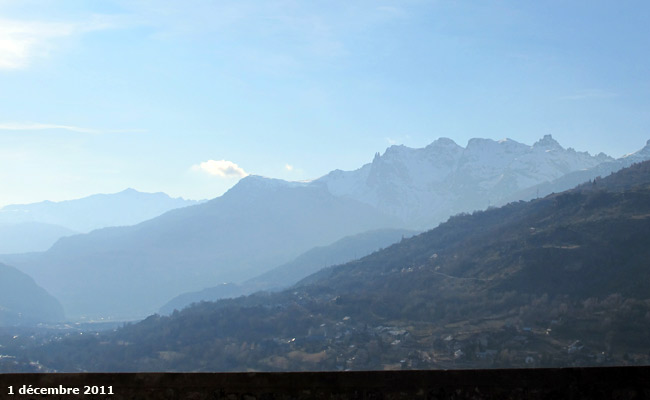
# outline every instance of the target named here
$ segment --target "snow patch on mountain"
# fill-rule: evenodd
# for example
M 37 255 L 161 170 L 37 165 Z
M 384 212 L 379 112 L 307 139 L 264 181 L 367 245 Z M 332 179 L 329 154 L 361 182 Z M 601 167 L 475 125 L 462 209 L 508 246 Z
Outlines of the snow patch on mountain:
M 614 160 L 602 153 L 598 154 L 595 158 L 601 162 L 593 167 L 580 169 L 573 166 L 572 170 L 561 176 L 553 179 L 549 179 L 541 183 L 538 183 L 517 191 L 502 199 L 495 205 L 502 205 L 512 201 L 523 200 L 528 200 L 539 197 L 542 197 L 552 193 L 558 193 L 572 188 L 587 181 L 595 179 L 599 177 L 605 177 L 624 168 L 631 166 L 632 164 L 650 160 L 650 139 L 644 148 L 638 151 Z M 584 153 L 577 153 L 583 155 L 583 157 L 589 157 Z M 571 148 L 567 151 L 573 151 Z
M 632 165 L 634 163 L 642 162 L 650 159 L 650 140 L 648 140 L 643 148 L 636 152 L 626 155 L 619 159 L 622 163 L 627 164 L 626 166 Z
M 563 148 L 551 135 L 547 135 L 531 146 L 510 139 L 496 140 L 476 138 L 470 140 L 465 148 L 446 138 L 440 138 L 424 148 L 414 149 L 402 145 L 389 147 L 382 156 L 377 152 L 372 162 L 354 171 L 333 171 L 313 182 L 326 185 L 332 194 L 351 198 L 374 206 L 383 212 L 401 218 L 412 229 L 427 229 L 456 213 L 482 209 L 501 200 L 522 189 L 555 179 L 573 171 L 588 169 L 614 159 L 603 154 L 592 156 L 588 153 Z

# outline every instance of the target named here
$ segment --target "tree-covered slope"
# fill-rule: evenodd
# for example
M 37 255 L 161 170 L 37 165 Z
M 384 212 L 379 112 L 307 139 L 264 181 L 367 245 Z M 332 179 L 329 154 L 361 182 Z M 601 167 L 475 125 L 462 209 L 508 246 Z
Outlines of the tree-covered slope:
M 40 351 L 71 352 L 75 356 L 61 363 L 50 357 L 50 368 L 96 370 L 285 370 L 355 368 L 364 369 L 403 367 L 412 368 L 647 363 L 650 346 L 647 336 L 650 326 L 650 166 L 645 163 L 563 193 L 528 202 L 511 203 L 505 207 L 453 217 L 439 227 L 353 262 L 321 270 L 288 290 L 275 294 L 259 294 L 232 300 L 199 304 L 167 317 L 154 316 L 106 336 L 54 344 Z

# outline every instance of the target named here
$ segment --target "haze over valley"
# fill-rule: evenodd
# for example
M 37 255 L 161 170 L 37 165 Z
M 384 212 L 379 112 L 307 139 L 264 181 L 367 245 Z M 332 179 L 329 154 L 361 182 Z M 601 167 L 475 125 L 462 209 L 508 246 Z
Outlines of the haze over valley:
M 1 260 L 26 272 L 62 303 L 70 318 L 119 319 L 141 318 L 155 312 L 175 296 L 226 283 L 242 283 L 288 262 L 314 247 L 328 245 L 345 237 L 379 229 L 407 229 L 413 232 L 431 228 L 455 214 L 484 209 L 538 184 L 548 184 L 569 174 L 597 169 L 602 164 L 624 165 L 627 158 L 638 160 L 649 154 L 647 147 L 616 161 L 602 153 L 597 156 L 565 149 L 548 134 L 531 146 L 509 140 L 471 139 L 465 149 L 448 139 L 439 139 L 423 149 L 392 146 L 359 169 L 348 172 L 337 170 L 310 182 L 293 182 L 250 175 L 244 178 L 224 195 L 198 205 L 182 207 L 136 225 L 98 229 L 91 232 L 62 238 L 45 252 L 0 256 Z M 127 191 L 116 195 L 99 197 L 107 204 L 114 198 L 112 210 L 135 216 L 139 210 L 154 211 L 150 203 L 153 196 Z M 74 226 L 75 220 L 64 220 L 65 212 L 73 216 L 73 202 L 21 206 L 25 214 L 37 219 L 39 206 L 48 205 L 49 213 L 41 212 L 46 222 L 57 216 L 59 223 Z M 95 198 L 76 200 L 81 218 Z M 298 268 L 282 287 L 295 283 L 313 270 L 301 274 Z M 364 248 L 359 257 L 391 243 L 379 241 L 374 247 Z M 158 194 L 156 198 L 177 205 L 190 204 Z M 97 206 L 95 210 L 108 220 L 111 215 Z M 198 296 L 193 301 L 217 299 Z M 7 210 L 21 209 L 8 205 Z M 126 204 L 125 196 L 133 197 Z
M 233 371 L 367 370 L 632 365 L 650 365 L 649 186 L 650 140 L 650 28 L 646 21 L 650 3 L 547 3 L 504 1 L 498 3 L 361 1 L 354 2 L 212 1 L 205 2 L 36 0 L 28 2 L 0 1 L 0 372 Z
M 309 370 L 419 368 L 608 365 L 647 363 L 650 304 L 647 299 L 649 277 L 647 265 L 650 233 L 650 161 L 645 161 L 608 176 L 589 181 L 571 190 L 527 202 L 519 201 L 497 208 L 456 215 L 436 228 L 409 238 L 402 233 L 400 242 L 356 260 L 320 269 L 287 289 L 276 293 L 262 292 L 218 302 L 198 302 L 165 318 L 154 314 L 143 321 L 85 339 L 75 336 L 29 348 L 13 365 L 27 365 L 30 357 L 39 357 L 39 367 L 48 371 L 247 370 Z M 235 297 L 245 293 L 238 289 L 268 280 L 271 273 L 295 275 L 283 278 L 285 287 L 306 274 L 296 268 L 333 252 L 323 247 L 234 288 L 217 288 L 187 295 L 192 300 L 201 300 L 199 296 Z M 61 319 L 60 305 L 21 273 L 3 265 L 5 275 L 28 284 L 32 299 L 51 303 L 49 313 L 43 304 L 28 310 L 33 318 Z M 379 230 L 336 242 L 330 248 L 339 249 L 377 239 Z M 181 305 L 189 303 L 180 297 L 173 300 Z M 11 324 L 12 315 L 5 313 L 3 319 Z

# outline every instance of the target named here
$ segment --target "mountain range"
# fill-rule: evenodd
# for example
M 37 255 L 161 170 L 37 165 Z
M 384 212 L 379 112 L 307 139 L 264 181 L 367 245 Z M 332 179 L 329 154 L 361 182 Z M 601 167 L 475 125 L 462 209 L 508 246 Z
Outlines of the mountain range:
M 3 260 L 31 275 L 61 301 L 69 317 L 137 318 L 153 312 L 176 295 L 225 282 L 243 281 L 290 260 L 315 246 L 329 244 L 342 237 L 370 230 L 395 226 L 398 222 L 357 201 L 332 196 L 322 187 L 249 176 L 243 179 L 223 196 L 198 205 L 173 210 L 158 217 L 133 226 L 98 229 L 87 234 L 64 237 L 44 253 L 3 256 Z
M 613 365 L 647 364 L 650 347 L 646 336 L 650 326 L 650 161 L 634 165 L 609 176 L 584 183 L 574 189 L 526 202 L 514 202 L 502 207 L 456 215 L 438 227 L 351 262 L 321 270 L 288 289 L 275 294 L 261 293 L 215 303 L 200 303 L 167 317 L 153 316 L 110 333 L 52 343 L 31 349 L 31 357 L 38 357 L 49 369 L 63 371 L 184 371 L 385 369 Z
M 49 201 L 27 204 L 12 204 L 0 208 L 0 254 L 45 251 L 55 243 L 59 238 L 106 227 L 132 225 L 158 216 L 172 209 L 198 204 L 198 201 L 170 197 L 163 193 L 143 193 L 130 188 L 121 192 L 112 194 L 97 194 L 78 199 L 56 202 Z
M 403 146 L 390 146 L 383 155 L 376 154 L 373 161 L 354 171 L 333 171 L 313 183 L 324 183 L 330 192 L 337 196 L 352 198 L 371 205 L 386 214 L 398 217 L 411 229 L 429 229 L 457 213 L 483 209 L 496 204 L 522 190 L 541 183 L 554 180 L 572 172 L 589 169 L 614 160 L 602 153 L 594 157 L 587 153 L 563 148 L 551 135 L 547 135 L 531 146 L 508 139 L 496 141 L 488 139 L 471 139 L 465 148 L 446 138 L 440 138 L 424 148 L 414 149 Z
M 402 146 L 390 146 L 383 155 L 377 154 L 371 162 L 354 171 L 335 171 L 310 182 L 291 182 L 254 176 L 244 178 L 222 196 L 201 204 L 170 211 L 160 216 L 133 226 L 100 229 L 86 234 L 62 238 L 47 252 L 0 257 L 5 262 L 26 272 L 61 301 L 70 317 L 140 317 L 155 311 L 175 296 L 229 283 L 241 283 L 288 262 L 314 247 L 328 245 L 344 237 L 380 228 L 429 229 L 457 213 L 485 209 L 539 184 L 598 167 L 604 163 L 622 167 L 627 160 L 615 160 L 601 153 L 596 156 L 561 147 L 549 134 L 531 146 L 508 140 L 471 139 L 465 149 L 449 139 L 439 139 L 423 149 L 412 149 Z M 635 160 L 642 160 L 650 154 L 647 147 L 635 154 Z
M 548 194 L 554 189 L 559 192 L 598 176 L 605 176 L 637 161 L 650 159 L 650 145 L 641 150 L 616 160 L 602 153 L 594 157 L 587 153 L 563 148 L 549 134 L 531 146 L 507 139 L 496 141 L 485 139 L 471 139 L 465 149 L 449 139 L 442 137 L 423 149 L 413 149 L 403 146 L 391 146 L 383 155 L 377 154 L 372 162 L 354 171 L 334 171 L 310 183 L 314 185 L 325 184 L 330 192 L 369 204 L 387 214 L 400 218 L 404 225 L 414 229 L 430 227 L 456 213 L 482 209 L 488 206 L 537 197 Z M 276 267 L 258 278 L 254 278 L 242 285 L 229 283 L 178 296 L 160 310 L 166 313 L 183 305 L 202 300 L 209 301 L 251 293 L 256 289 L 268 289 L 268 286 L 259 286 L 259 282 L 281 274 L 282 267 Z M 303 265 L 309 265 L 309 261 L 301 260 Z M 293 284 L 298 279 L 285 281 Z M 293 272 L 294 278 L 301 275 Z M 303 268 L 311 273 L 313 269 Z M 534 182 L 544 182 L 530 186 Z M 298 267 L 291 270 L 297 273 Z
M 16 223 L 0 224 L 0 254 L 26 253 L 47 250 L 58 240 L 63 237 L 79 233 L 59 225 L 50 224 L 39 222 L 22 222 Z
M 650 159 L 650 141 L 649 139 L 643 148 L 636 152 L 628 154 L 618 159 L 605 161 L 591 168 L 575 170 L 559 177 L 521 190 L 503 199 L 498 205 L 504 205 L 511 201 L 528 200 L 553 193 L 558 193 L 572 188 L 589 180 L 607 176 L 613 173 L 636 163 L 642 162 Z

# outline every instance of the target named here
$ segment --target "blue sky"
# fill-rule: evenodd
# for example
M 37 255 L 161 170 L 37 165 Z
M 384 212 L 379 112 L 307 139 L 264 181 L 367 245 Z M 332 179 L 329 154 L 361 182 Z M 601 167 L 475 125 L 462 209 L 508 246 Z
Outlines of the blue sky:
M 112 193 L 128 187 L 190 198 L 209 198 L 221 195 L 246 172 L 290 180 L 314 179 L 334 169 L 354 170 L 393 143 L 421 148 L 439 137 L 449 137 L 464 146 L 471 137 L 508 138 L 529 144 L 550 133 L 564 146 L 592 153 L 604 152 L 616 157 L 640 149 L 650 137 L 650 3 L 643 1 L 610 2 L 596 1 L 254 1 L 0 0 L 0 205 L 82 197 L 94 193 Z

